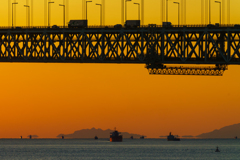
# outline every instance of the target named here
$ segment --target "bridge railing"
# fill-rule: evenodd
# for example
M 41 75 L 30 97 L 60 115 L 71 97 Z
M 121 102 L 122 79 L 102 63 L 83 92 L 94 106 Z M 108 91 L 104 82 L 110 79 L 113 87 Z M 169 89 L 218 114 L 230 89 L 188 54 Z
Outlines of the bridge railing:
M 240 25 L 236 24 L 223 24 L 216 26 L 216 25 L 198 24 L 190 24 L 186 25 L 172 25 L 169 27 L 166 28 L 186 28 L 184 27 L 191 28 L 204 28 L 208 27 L 225 28 L 230 28 L 235 27 L 240 28 Z M 0 29 L 33 29 L 67 29 L 70 27 L 66 26 L 59 26 L 53 25 L 55 26 L 29 26 L 14 26 L 16 27 L 8 26 L 0 26 Z M 148 25 L 142 25 L 136 28 L 164 28 L 164 26 L 162 25 L 150 24 Z M 114 28 L 114 25 L 108 25 L 104 26 L 96 25 L 91 25 L 86 28 L 94 28 L 92 29 L 98 28 L 103 29 Z M 122 28 L 127 28 L 123 26 Z

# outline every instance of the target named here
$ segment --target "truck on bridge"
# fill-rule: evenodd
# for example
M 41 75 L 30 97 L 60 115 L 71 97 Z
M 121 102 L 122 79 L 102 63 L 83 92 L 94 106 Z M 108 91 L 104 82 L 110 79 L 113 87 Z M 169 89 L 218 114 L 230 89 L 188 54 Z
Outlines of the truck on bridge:
M 69 24 L 68 22 L 68 27 L 71 28 L 87 28 L 88 24 L 88 21 L 86 20 L 70 20 Z
M 172 27 L 172 23 L 170 22 L 162 22 L 162 26 L 165 27 Z
M 130 28 L 135 28 L 140 26 L 140 20 L 127 20 L 125 23 L 125 27 Z

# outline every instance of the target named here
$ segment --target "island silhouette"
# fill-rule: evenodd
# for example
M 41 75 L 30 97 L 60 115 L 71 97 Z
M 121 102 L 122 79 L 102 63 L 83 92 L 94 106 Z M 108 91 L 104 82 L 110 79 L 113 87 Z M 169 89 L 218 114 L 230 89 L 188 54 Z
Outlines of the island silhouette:
M 240 137 L 240 123 L 238 124 L 237 124 L 226 126 L 220 129 L 217 129 L 211 132 L 201 134 L 195 137 L 202 138 L 231 138 Z
M 214 130 L 210 132 L 204 133 L 201 134 L 196 136 L 188 135 L 179 136 L 179 137 L 186 138 L 214 138 L 236 138 L 240 138 L 240 122 L 239 124 L 235 124 L 223 127 L 219 129 Z M 56 137 L 58 138 L 62 138 L 62 136 L 65 138 L 93 138 L 96 136 L 99 138 L 108 138 L 110 137 L 110 133 L 114 131 L 114 130 L 109 129 L 105 130 L 93 128 L 89 129 L 86 129 L 78 130 L 71 134 L 60 134 Z M 144 135 L 130 133 L 126 132 L 122 132 L 119 130 L 118 130 L 123 136 L 123 138 L 129 138 L 133 137 L 133 139 L 139 139 Z M 167 135 L 161 135 L 163 136 L 158 136 L 161 138 L 167 138 Z
M 96 136 L 99 138 L 108 138 L 110 137 L 110 133 L 113 132 L 114 132 L 114 130 L 106 129 L 108 130 L 103 130 L 99 128 L 100 129 L 91 128 L 93 129 L 84 129 L 73 132 L 75 133 L 69 134 L 60 134 L 56 137 L 61 138 L 63 135 L 65 139 L 66 138 L 94 138 Z M 121 134 L 123 137 L 124 138 L 131 138 L 132 135 L 135 140 L 135 138 L 139 139 L 142 135 L 138 134 L 134 134 L 126 132 L 122 132 L 119 130 L 118 130 Z

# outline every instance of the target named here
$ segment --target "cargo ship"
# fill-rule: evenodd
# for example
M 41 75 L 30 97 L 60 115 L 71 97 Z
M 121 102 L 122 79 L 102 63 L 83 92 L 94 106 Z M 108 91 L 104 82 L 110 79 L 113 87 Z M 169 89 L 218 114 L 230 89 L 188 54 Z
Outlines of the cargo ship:
M 110 142 L 122 142 L 122 135 L 120 135 L 120 131 L 119 133 L 116 129 L 115 131 L 111 133 L 110 138 Z
M 168 141 L 180 141 L 180 139 L 175 137 L 171 134 L 171 131 L 169 135 L 167 138 Z

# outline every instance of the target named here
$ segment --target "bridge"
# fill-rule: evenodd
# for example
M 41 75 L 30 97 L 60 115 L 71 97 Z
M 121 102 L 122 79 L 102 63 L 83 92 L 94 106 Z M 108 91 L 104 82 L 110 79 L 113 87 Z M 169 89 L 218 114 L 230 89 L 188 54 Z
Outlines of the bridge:
M 227 65 L 240 65 L 240 27 L 232 25 L 222 25 L 218 26 L 208 25 L 191 25 L 166 27 L 154 25 L 149 25 L 136 28 L 115 28 L 112 26 L 103 26 L 105 27 L 94 26 L 85 28 L 49 27 L 18 27 L 14 28 L 0 27 L 0 62 L 18 62 L 51 63 L 120 63 L 145 64 L 150 74 L 175 75 L 210 75 L 221 76 L 226 69 L 227 71 Z M 199 65 L 193 67 L 185 66 L 175 66 L 184 64 L 191 65 Z

